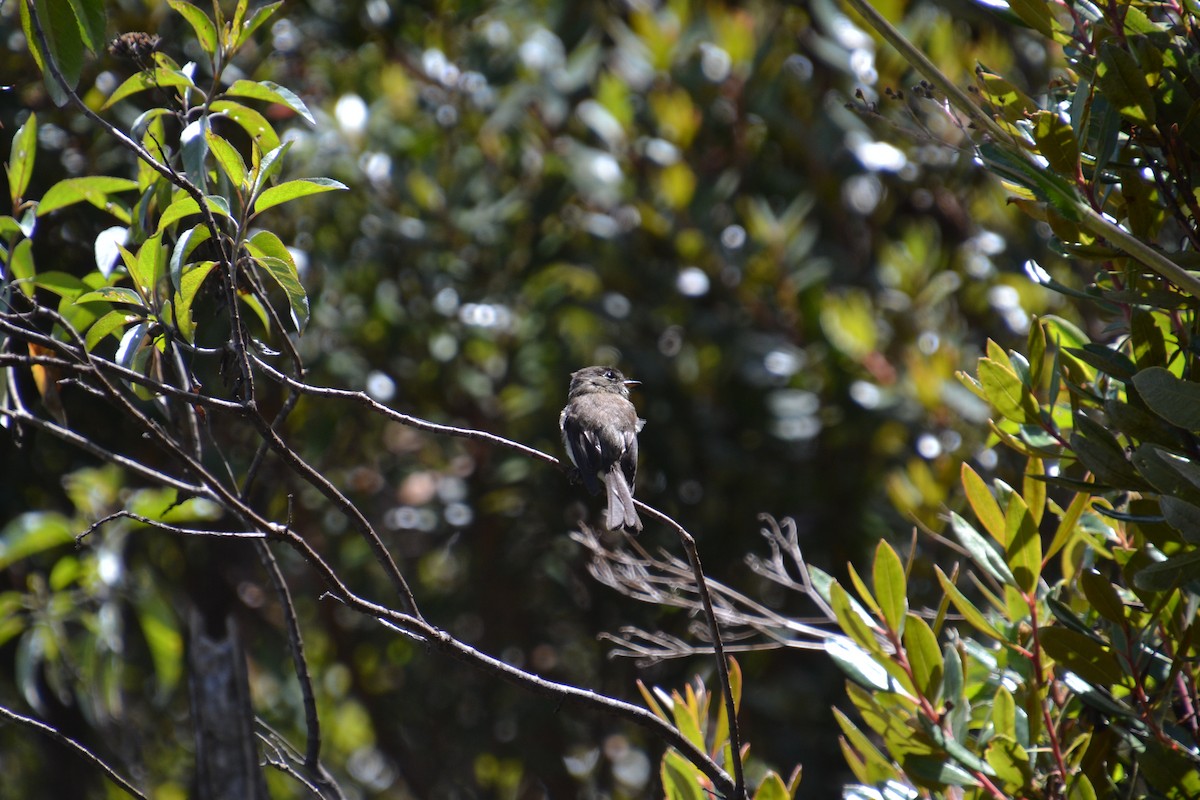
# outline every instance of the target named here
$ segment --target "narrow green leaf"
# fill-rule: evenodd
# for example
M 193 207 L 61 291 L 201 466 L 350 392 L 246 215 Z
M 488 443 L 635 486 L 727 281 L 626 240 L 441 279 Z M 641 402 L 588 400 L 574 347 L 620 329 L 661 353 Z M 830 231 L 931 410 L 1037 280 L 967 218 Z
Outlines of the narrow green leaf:
M 23 239 L 17 243 L 13 249 L 7 266 L 12 280 L 19 282 L 20 289 L 27 297 L 32 297 L 35 292 L 35 287 L 32 281 L 36 273 L 32 250 L 32 239 Z
M 985 754 L 987 762 L 995 772 L 1003 789 L 1012 796 L 1025 796 L 1025 788 L 1032 782 L 1033 772 L 1027 752 L 1010 736 L 995 736 L 989 743 Z
M 1010 498 L 1006 511 L 1007 561 L 1019 589 L 1026 594 L 1032 593 L 1036 587 L 1041 571 L 1041 543 L 1038 527 L 1024 499 L 1015 493 Z
M 70 521 L 64 515 L 54 512 L 33 511 L 21 514 L 8 522 L 0 532 L 0 571 L 19 561 L 50 549 L 73 543 L 75 531 Z
M 1076 493 L 1070 504 L 1060 520 L 1054 536 L 1043 557 L 1047 561 L 1074 540 L 1077 535 L 1078 523 L 1091 498 L 1090 494 L 1081 491 Z
M 179 291 L 175 294 L 174 309 L 176 327 L 187 342 L 192 343 L 194 339 L 195 328 L 191 314 L 191 309 L 197 293 L 207 276 L 216 265 L 216 261 L 204 261 L 187 265 L 182 274 Z
M 326 178 L 310 178 L 289 181 L 267 189 L 262 192 L 254 203 L 255 215 L 273 207 L 306 196 L 331 191 L 349 189 L 345 185 L 338 181 Z
M 753 796 L 752 800 L 791 800 L 791 796 L 783 780 L 777 773 L 770 771 L 761 781 Z
M 160 231 L 145 241 L 138 253 L 138 266 L 137 273 L 134 277 L 146 298 L 153 298 L 160 295 L 160 289 L 166 280 L 167 248 L 162 242 L 162 235 Z
M 705 746 L 704 738 L 700 728 L 700 721 L 697 717 L 695 711 L 676 694 L 672 710 L 675 726 L 681 734 L 703 752 Z
M 674 749 L 669 749 L 664 755 L 661 763 L 660 774 L 664 796 L 668 800 L 707 800 L 707 796 L 701 787 L 696 768 Z
M 1159 497 L 1159 504 L 1166 522 L 1182 535 L 1184 539 L 1194 544 L 1200 544 L 1200 507 L 1179 498 L 1164 495 Z
M 1037 458 L 1030 458 L 1023 478 L 1022 495 L 1033 518 L 1034 525 L 1040 527 L 1046 502 L 1046 483 L 1044 479 L 1046 475 L 1043 459 Z
M 1156 107 L 1146 77 L 1132 55 L 1120 45 L 1108 39 L 1100 46 L 1099 61 L 1096 70 L 1096 79 L 1108 100 L 1127 118 L 1139 124 L 1154 124 L 1156 116 Z
M 847 715 L 835 707 L 833 710 L 835 719 L 845 738 L 861 757 L 872 785 L 879 782 L 897 777 L 896 770 L 891 764 L 889 759 L 878 749 L 867 735 L 855 725 Z
M 137 189 L 137 182 L 127 179 L 104 176 L 91 176 L 86 177 L 66 179 L 58 182 L 47 191 L 39 203 L 37 214 L 41 217 L 51 212 L 76 203 L 86 201 L 104 210 L 108 204 L 110 194 Z
M 20 203 L 29 184 L 34 168 L 37 140 L 37 123 L 36 114 L 31 112 L 24 124 L 15 132 L 11 145 L 9 161 L 7 167 L 10 195 L 14 208 Z
M 1134 576 L 1134 586 L 1147 591 L 1168 591 L 1200 578 L 1200 550 L 1193 550 L 1184 554 L 1173 556 L 1165 561 L 1155 563 L 1140 570 Z
M 206 133 L 209 148 L 223 171 L 229 179 L 235 190 L 243 190 L 247 188 L 246 184 L 247 170 L 244 162 L 237 150 L 225 139 L 217 135 L 210 129 Z
M 917 614 L 908 613 L 905 625 L 903 640 L 906 655 L 913 673 L 913 679 L 920 695 L 936 703 L 940 698 L 944 672 L 944 664 L 936 636 L 926 621 Z
M 977 519 L 987 532 L 997 541 L 1003 543 L 1005 534 L 1004 515 L 984 481 L 970 465 L 964 462 L 960 470 L 960 476 L 968 501 Z
M 905 617 L 908 610 L 907 585 L 904 566 L 899 557 L 886 541 L 880 540 L 876 547 L 873 572 L 875 594 L 885 620 L 890 630 L 901 635 L 904 631 Z
M 181 194 L 177 199 L 173 201 L 163 213 L 158 223 L 157 232 L 161 233 L 166 227 L 183 218 L 200 213 L 199 205 L 191 196 Z M 224 198 L 209 195 L 206 199 L 208 207 L 216 216 L 230 217 L 230 211 Z
M 208 240 L 211 235 L 207 227 L 202 224 L 198 224 L 180 235 L 172 251 L 168 266 L 171 285 L 176 291 L 180 290 L 184 266 L 187 259 L 197 246 Z
M 1101 616 L 1110 621 L 1119 624 L 1125 624 L 1125 606 L 1116 589 L 1109 580 L 1093 569 L 1085 569 L 1078 574 L 1078 581 L 1079 585 L 1090 604 Z
M 286 293 L 292 313 L 292 318 L 298 332 L 303 333 L 309 318 L 309 305 L 306 293 L 298 278 L 294 265 L 286 262 L 282 259 L 268 256 L 254 259 L 255 263 L 266 271 Z
M 83 43 L 93 53 L 99 52 L 105 47 L 105 38 L 106 18 L 103 0 L 68 0 L 80 31 Z
M 185 73 L 159 66 L 147 71 L 139 71 L 123 82 L 108 98 L 102 106 L 102 110 L 109 108 L 124 99 L 138 93 L 149 90 L 170 87 L 183 87 L 187 89 L 199 91 L 193 80 Z
M 59 271 L 47 271 L 36 274 L 32 280 L 37 287 L 53 292 L 66 299 L 73 300 L 86 288 L 80 279 L 70 274 Z
M 1133 382 L 1139 394 L 1151 411 L 1172 424 L 1190 431 L 1200 431 L 1200 384 L 1179 379 L 1167 369 L 1160 367 L 1152 367 L 1142 370 L 1133 376 Z
M 196 36 L 204 51 L 211 56 L 217 52 L 217 31 L 209 17 L 198 7 L 184 0 L 168 0 L 169 5 L 187 21 L 194 31 Z
M 964 519 L 956 513 L 950 512 L 951 529 L 972 559 L 973 563 L 1000 583 L 1015 586 L 1016 582 L 1004 558 Z
M 245 97 L 282 105 L 293 110 L 301 116 L 311 125 L 315 125 L 315 119 L 302 100 L 290 90 L 270 81 L 262 81 L 256 82 L 243 79 L 234 82 L 225 92 L 226 96 Z
M 1042 156 L 1046 158 L 1051 168 L 1064 177 L 1072 178 L 1080 173 L 1080 154 L 1075 134 L 1069 123 L 1063 120 L 1057 111 L 1038 111 L 1034 116 L 1033 136 Z
M 112 302 L 132 305 L 145 309 L 145 303 L 143 299 L 138 293 L 131 289 L 123 287 L 107 286 L 98 289 L 80 294 L 74 301 L 78 303 L 93 302 Z
M 281 8 L 284 2 L 280 1 L 260 6 L 244 24 L 236 38 L 235 47 L 240 48 L 254 33 L 260 27 Z
M 834 583 L 830 590 L 831 606 L 839 626 L 853 641 L 870 653 L 882 653 L 881 647 L 874 630 L 853 605 L 850 596 L 840 584 Z
M 88 329 L 85 342 L 86 348 L 90 353 L 105 337 L 111 335 L 119 340 L 121 330 L 128 324 L 136 321 L 140 318 L 125 311 L 111 311 L 103 316 Z
M 997 735 L 1016 739 L 1016 705 L 1012 694 L 1002 683 L 996 691 L 991 704 L 991 718 L 993 727 Z
M 1037 424 L 1040 420 L 1040 411 L 1036 400 L 1014 371 L 991 359 L 980 359 L 977 367 L 979 378 L 988 400 L 1002 416 L 1015 422 L 1027 424 Z
M 1028 358 L 1031 370 L 1030 386 L 1036 392 L 1043 386 L 1046 363 L 1047 340 L 1044 326 L 1035 316 L 1032 321 L 1027 339 Z
M 138 618 L 144 640 L 149 650 L 154 668 L 158 692 L 161 697 L 166 697 L 178 683 L 183 673 L 183 638 L 170 605 L 163 596 L 155 596 L 138 604 Z
M 33 0 L 41 28 L 50 50 L 49 54 L 43 52 L 30 16 L 27 3 L 18 4 L 26 41 L 43 76 L 52 99 L 61 108 L 69 99 L 46 66 L 47 55 L 55 62 L 69 90 L 77 87 L 83 63 L 84 45 L 79 25 L 75 19 L 69 3 L 62 0 Z
M 271 152 L 280 146 L 279 138 L 273 127 L 262 114 L 255 110 L 236 102 L 228 100 L 218 100 L 209 105 L 213 116 L 222 116 L 228 118 L 242 128 L 255 141 L 262 152 Z
M 985 618 L 983 614 L 957 587 L 941 569 L 935 565 L 935 570 L 940 584 L 949 597 L 954 606 L 967 621 L 980 632 L 993 639 L 1001 642 L 1006 641 L 1005 637 Z
M 1126 676 L 1118 661 L 1109 648 L 1103 646 L 1087 635 L 1059 626 L 1045 626 L 1038 629 L 1039 641 L 1043 650 L 1060 665 L 1072 671 L 1088 682 L 1098 686 L 1107 686 L 1121 683 Z

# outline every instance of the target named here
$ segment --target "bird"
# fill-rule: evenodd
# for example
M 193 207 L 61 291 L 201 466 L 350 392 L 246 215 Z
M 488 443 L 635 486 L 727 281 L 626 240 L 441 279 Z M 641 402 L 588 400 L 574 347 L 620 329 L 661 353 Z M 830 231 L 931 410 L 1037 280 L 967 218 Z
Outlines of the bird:
M 630 528 L 639 532 L 643 526 L 634 506 L 633 493 L 638 457 L 637 433 L 644 427 L 645 420 L 639 418 L 635 407 L 629 399 L 629 387 L 641 382 L 627 379 L 618 369 L 608 366 L 591 366 L 572 372 L 567 403 L 560 415 L 559 422 L 565 449 L 571 461 L 577 468 L 587 490 L 597 496 L 602 481 L 607 491 L 606 525 L 609 529 Z

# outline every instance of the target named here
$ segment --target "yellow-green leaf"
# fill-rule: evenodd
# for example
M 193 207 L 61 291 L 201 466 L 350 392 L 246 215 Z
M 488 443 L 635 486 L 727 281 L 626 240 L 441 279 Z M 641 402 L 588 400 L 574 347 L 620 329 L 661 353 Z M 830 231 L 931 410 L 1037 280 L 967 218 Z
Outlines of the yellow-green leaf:
M 270 208 L 302 197 L 330 191 L 349 189 L 339 181 L 327 178 L 305 178 L 286 182 L 267 189 L 260 194 L 254 204 L 254 213 L 258 214 Z
M 881 540 L 876 547 L 873 572 L 875 593 L 884 618 L 890 630 L 898 634 L 903 632 L 906 613 L 908 609 L 906 576 L 904 566 L 899 557 L 887 542 Z

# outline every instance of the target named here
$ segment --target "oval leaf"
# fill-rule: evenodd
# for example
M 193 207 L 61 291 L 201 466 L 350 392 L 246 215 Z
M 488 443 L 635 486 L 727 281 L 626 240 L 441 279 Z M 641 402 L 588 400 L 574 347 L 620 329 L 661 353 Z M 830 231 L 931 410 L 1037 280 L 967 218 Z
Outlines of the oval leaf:
M 258 197 L 254 205 L 256 215 L 267 209 L 305 196 L 336 190 L 344 190 L 349 188 L 337 180 L 325 178 L 308 178 L 289 181 L 267 189 Z

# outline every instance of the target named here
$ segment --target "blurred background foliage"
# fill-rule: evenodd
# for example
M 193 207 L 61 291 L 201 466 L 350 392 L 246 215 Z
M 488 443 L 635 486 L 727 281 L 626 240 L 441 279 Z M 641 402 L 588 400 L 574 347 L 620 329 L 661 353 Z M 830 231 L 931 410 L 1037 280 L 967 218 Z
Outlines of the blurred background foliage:
M 711 575 L 781 604 L 787 599 L 746 570 L 742 555 L 759 547 L 757 513 L 796 516 L 806 556 L 835 572 L 882 537 L 907 534 L 913 518 L 939 529 L 963 459 L 986 475 L 1004 467 L 985 439 L 988 409 L 953 378 L 977 360 L 988 336 L 1010 347 L 1024 340 L 1032 315 L 1067 312 L 1021 270 L 1031 258 L 1068 286 L 1079 283 L 1049 243 L 1050 229 L 1009 207 L 1004 190 L 978 168 L 958 122 L 921 92 L 908 68 L 833 2 L 768 3 L 334 2 L 291 2 L 235 67 L 298 92 L 318 118 L 311 128 L 279 106 L 266 112 L 293 143 L 288 176 L 329 175 L 352 190 L 308 199 L 265 221 L 293 249 L 312 300 L 313 320 L 300 342 L 313 383 L 363 390 L 406 413 L 489 430 L 554 453 L 568 373 L 590 363 L 614 363 L 643 383 L 634 398 L 645 419 L 638 495 L 691 529 Z M 23 449 L 2 438 L 0 702 L 25 706 L 153 776 L 164 798 L 187 794 L 187 703 L 179 665 L 186 575 L 225 581 L 240 601 L 257 710 L 272 725 L 295 736 L 303 717 L 274 607 L 246 551 L 117 527 L 75 551 L 71 537 L 139 491 L 161 508 L 170 501 L 54 441 L 35 436 Z M 685 634 L 689 619 L 636 604 L 591 583 L 569 529 L 598 508 L 554 470 L 478 443 L 429 437 L 331 401 L 302 400 L 284 435 L 381 524 L 428 617 L 484 650 L 548 676 L 635 699 L 634 678 L 676 687 L 709 664 L 703 659 L 644 667 L 607 659 L 596 634 L 629 623 Z M 606 719 L 578 715 L 426 654 L 410 642 L 319 600 L 319 580 L 285 555 L 327 726 L 326 760 L 371 797 L 652 796 L 658 745 Z M 744 656 L 746 730 L 756 758 L 781 768 L 803 762 L 802 797 L 829 797 L 845 780 L 830 709 L 842 682 L 822 656 L 766 651 Z M 926 1 L 877 3 L 949 75 L 969 84 L 979 63 L 1032 90 L 1054 77 L 1045 42 L 986 5 Z M 75 113 L 55 110 L 27 52 L 13 2 L 1 5 L 0 153 L 30 109 L 42 122 L 34 188 L 83 174 L 132 175 L 129 157 Z M 350 584 L 388 593 L 363 544 L 313 491 L 270 469 L 256 482 L 257 503 L 280 517 L 295 493 L 294 528 L 326 552 Z M 56 796 L 103 796 L 103 789 L 66 780 L 52 744 L 0 727 L 0 760 L 10 785 L 50 787 Z M 94 209 L 78 205 L 41 222 L 37 261 L 68 272 L 92 261 L 92 241 L 105 223 Z M 151 30 L 178 62 L 200 57 L 188 26 L 163 3 L 110 2 L 107 31 Z M 85 65 L 79 91 L 96 107 L 133 68 L 106 55 Z M 67 395 L 67 413 L 102 431 L 85 398 Z M 144 108 L 135 98 L 109 113 L 125 126 Z M 651 547 L 674 545 L 668 531 L 646 530 Z M 297 791 L 273 775 L 277 797 Z

